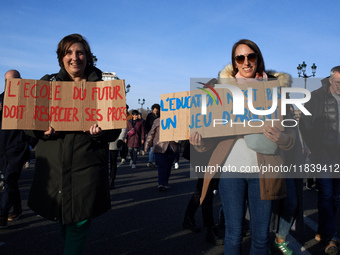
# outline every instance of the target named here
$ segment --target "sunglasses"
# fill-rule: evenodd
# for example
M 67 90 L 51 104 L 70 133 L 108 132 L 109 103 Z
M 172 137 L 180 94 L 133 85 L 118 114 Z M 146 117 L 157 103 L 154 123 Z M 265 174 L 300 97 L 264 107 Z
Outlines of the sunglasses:
M 239 64 L 243 64 L 245 60 L 246 56 L 248 60 L 250 62 L 255 62 L 257 59 L 257 53 L 251 53 L 247 55 L 248 56 L 242 55 L 238 55 L 234 57 L 235 61 Z

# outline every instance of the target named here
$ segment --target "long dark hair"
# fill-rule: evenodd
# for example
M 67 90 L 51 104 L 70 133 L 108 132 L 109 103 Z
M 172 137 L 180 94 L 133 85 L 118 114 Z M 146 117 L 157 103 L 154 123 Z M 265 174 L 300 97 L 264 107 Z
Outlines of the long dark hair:
M 246 39 L 241 39 L 233 45 L 232 52 L 231 60 L 232 60 L 233 73 L 232 75 L 234 78 L 237 72 L 238 72 L 236 63 L 235 58 L 235 53 L 236 49 L 238 46 L 243 44 L 248 46 L 250 48 L 256 53 L 257 53 L 257 68 L 256 72 L 260 73 L 261 75 L 265 70 L 265 66 L 262 54 L 257 44 L 250 40 Z

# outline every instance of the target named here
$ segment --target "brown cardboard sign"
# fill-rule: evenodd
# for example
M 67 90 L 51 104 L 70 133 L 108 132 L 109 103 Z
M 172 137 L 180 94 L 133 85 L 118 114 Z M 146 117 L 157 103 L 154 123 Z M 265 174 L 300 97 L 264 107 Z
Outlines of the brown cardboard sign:
M 200 133 L 204 138 L 257 133 L 263 133 L 264 126 L 267 125 L 277 127 L 280 131 L 284 130 L 283 118 L 281 112 L 281 98 L 279 81 L 269 81 L 234 85 L 218 84 L 213 87 L 203 87 L 197 90 L 175 93 L 161 95 L 161 106 L 160 141 L 183 140 L 188 139 L 191 133 L 196 132 Z M 236 112 L 241 110 L 241 113 Z
M 78 82 L 50 81 L 23 79 L 6 79 L 5 95 L 4 99 L 2 129 L 44 130 L 48 130 L 50 125 L 57 131 L 87 131 L 95 123 L 104 130 L 111 129 L 118 129 L 126 127 L 126 109 L 125 86 L 124 80 L 116 80 L 92 82 Z

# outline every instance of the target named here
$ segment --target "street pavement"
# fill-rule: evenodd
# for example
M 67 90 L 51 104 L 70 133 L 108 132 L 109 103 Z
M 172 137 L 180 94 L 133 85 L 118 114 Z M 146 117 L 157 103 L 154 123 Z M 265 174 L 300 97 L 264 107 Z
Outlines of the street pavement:
M 116 189 L 111 191 L 112 210 L 93 220 L 86 248 L 86 254 L 91 255 L 119 254 L 123 255 L 144 254 L 156 255 L 160 254 L 179 255 L 199 255 L 203 254 L 212 255 L 223 254 L 223 246 L 215 246 L 205 241 L 205 230 L 202 221 L 201 209 L 197 210 L 196 219 L 197 225 L 202 226 L 202 231 L 198 233 L 193 233 L 188 230 L 182 230 L 182 223 L 186 207 L 196 186 L 196 179 L 190 178 L 189 169 L 189 162 L 180 157 L 180 168 L 172 170 L 169 183 L 172 188 L 161 193 L 157 189 L 157 168 L 147 168 L 148 156 L 139 155 L 137 163 L 137 169 L 132 169 L 127 164 L 118 168 L 116 183 Z M 29 169 L 23 169 L 19 184 L 22 196 L 23 214 L 19 221 L 9 222 L 8 228 L 0 231 L 0 255 L 50 255 L 63 253 L 63 240 L 59 231 L 59 223 L 48 221 L 37 215 L 27 207 L 27 197 L 34 173 L 34 159 Z M 296 254 L 322 254 L 322 247 L 314 238 L 316 228 L 317 216 L 316 204 L 317 200 L 317 191 L 313 190 L 309 191 L 304 190 L 305 232 L 299 233 L 292 231 L 288 239 Z M 218 194 L 214 200 L 214 208 L 215 222 L 218 223 L 218 213 L 221 203 Z M 245 237 L 243 243 L 243 254 L 249 254 L 250 237 Z M 271 233 L 271 242 L 275 233 Z M 273 255 L 278 254 L 273 251 Z

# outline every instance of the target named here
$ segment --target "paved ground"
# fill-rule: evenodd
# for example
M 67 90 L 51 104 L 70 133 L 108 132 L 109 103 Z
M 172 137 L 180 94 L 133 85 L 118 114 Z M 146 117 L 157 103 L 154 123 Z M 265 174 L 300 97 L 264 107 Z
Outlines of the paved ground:
M 205 231 L 198 233 L 192 233 L 186 230 L 182 230 L 181 225 L 185 209 L 195 187 L 196 179 L 189 179 L 189 165 L 187 161 L 181 158 L 180 169 L 172 171 L 170 179 L 171 189 L 164 192 L 157 192 L 157 169 L 146 168 L 147 156 L 139 156 L 137 168 L 133 170 L 127 165 L 118 168 L 116 189 L 111 192 L 112 210 L 93 221 L 86 249 L 86 254 L 96 255 L 113 254 L 171 254 L 210 255 L 223 254 L 223 246 L 213 246 L 205 241 Z M 20 182 L 20 188 L 22 193 L 24 214 L 21 219 L 9 224 L 9 228 L 5 230 L 0 230 L 0 255 L 21 255 L 62 254 L 63 246 L 63 241 L 59 232 L 58 224 L 46 220 L 38 216 L 27 207 L 27 196 L 34 172 L 34 161 L 30 168 L 23 171 Z M 316 201 L 317 191 L 304 191 L 305 204 L 306 226 L 304 233 L 296 233 L 292 231 L 289 237 L 292 246 L 297 254 L 322 254 L 321 247 L 314 239 L 317 218 Z M 215 196 L 214 205 L 215 218 L 217 223 L 220 202 L 219 196 Z M 250 237 L 244 239 L 244 255 L 249 252 Z M 197 224 L 202 226 L 201 210 L 199 209 L 196 216 Z

